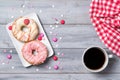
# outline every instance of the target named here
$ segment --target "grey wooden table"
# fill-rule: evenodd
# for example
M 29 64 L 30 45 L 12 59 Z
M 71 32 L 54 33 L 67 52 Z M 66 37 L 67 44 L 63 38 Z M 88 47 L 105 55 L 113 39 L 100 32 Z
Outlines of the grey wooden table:
M 90 21 L 89 14 L 89 6 L 91 2 L 91 0 L 0 0 L 0 80 L 120 80 L 120 59 L 116 56 L 114 54 L 114 58 L 110 60 L 109 64 L 106 69 L 102 72 L 94 74 L 96 73 L 91 73 L 84 68 L 81 61 L 82 54 L 85 49 L 91 45 L 98 46 L 105 48 L 108 53 L 109 54 L 113 53 L 107 49 L 104 45 L 99 39 Z M 28 68 L 24 68 L 21 63 L 21 62 L 9 36 L 8 35 L 5 28 L 6 24 L 21 16 L 32 12 L 36 12 L 39 16 L 41 20 L 43 26 L 55 51 L 55 55 L 57 55 L 59 59 L 57 60 L 59 61 L 53 61 L 50 57 L 47 62 L 41 65 L 37 66 L 33 66 Z M 61 19 L 64 19 L 66 22 L 65 26 L 58 23 Z M 12 55 L 12 59 L 8 60 L 6 57 L 7 53 Z M 53 67 L 55 64 L 59 65 L 59 69 L 54 71 Z M 51 38 L 56 37 L 58 38 L 58 42 L 53 42 Z M 58 21 L 55 20 L 57 19 Z

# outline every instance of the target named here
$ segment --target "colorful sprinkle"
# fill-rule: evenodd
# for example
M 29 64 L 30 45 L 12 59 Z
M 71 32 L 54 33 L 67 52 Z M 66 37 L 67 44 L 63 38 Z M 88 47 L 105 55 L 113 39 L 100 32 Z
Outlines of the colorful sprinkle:
M 39 13 L 42 13 L 42 10 L 39 10 Z
M 10 68 L 14 69 L 16 67 L 13 66 Z
M 4 53 L 8 51 L 6 50 L 5 48 L 3 51 Z
M 65 24 L 65 20 L 61 20 L 60 22 L 61 24 Z
M 20 13 L 23 13 L 23 10 L 20 10 Z
M 40 69 L 36 69 L 37 73 L 39 70 Z
M 11 18 L 14 18 L 14 16 L 11 16 Z
M 8 54 L 7 57 L 8 59 L 12 59 L 12 55 L 10 54 Z
M 62 17 L 65 15 L 61 14 L 61 18 Z
M 11 30 L 12 30 L 12 26 L 9 26 L 8 29 Z
M 64 56 L 64 53 L 60 54 L 63 56 Z
M 56 44 L 55 47 L 58 47 L 58 44 Z
M 24 24 L 28 25 L 30 22 L 30 20 L 29 19 L 25 19 L 24 22 Z
M 51 39 L 55 42 L 57 42 L 59 40 L 56 38 Z
M 53 8 L 56 6 L 52 5 L 52 9 Z
M 8 52 L 12 53 L 14 51 L 11 50 Z
M 39 36 L 44 37 L 44 34 L 42 33 L 39 34 L 41 35 Z
M 60 52 L 58 52 L 57 55 L 60 55 Z
M 52 60 L 53 59 L 55 61 L 59 60 L 58 59 L 58 57 L 57 56 L 53 56 Z
M 3 61 L 2 65 L 6 64 L 4 63 Z
M 51 69 L 51 67 L 48 67 L 48 69 Z
M 52 25 L 49 26 L 52 27 Z
M 59 68 L 58 64 L 57 66 L 56 64 L 54 67 L 55 70 L 58 70 Z

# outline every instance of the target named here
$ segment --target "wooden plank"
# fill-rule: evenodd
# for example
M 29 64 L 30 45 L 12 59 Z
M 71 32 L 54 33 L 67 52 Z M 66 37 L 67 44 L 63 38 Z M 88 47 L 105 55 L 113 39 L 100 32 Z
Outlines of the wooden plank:
M 20 80 L 119 80 L 119 78 L 120 74 L 1 74 L 0 79 L 3 80 L 17 80 L 15 79 Z
M 0 71 L 1 75 L 3 73 L 26 73 L 30 74 L 34 73 L 41 74 L 54 74 L 58 73 L 67 74 L 86 74 L 91 73 L 85 69 L 83 65 L 81 59 L 82 61 L 82 55 L 85 49 L 54 49 L 55 51 L 55 53 L 58 57 L 58 61 L 55 61 L 51 58 L 48 59 L 44 64 L 37 66 L 33 66 L 28 68 L 24 68 L 21 63 L 18 56 L 16 51 L 15 50 L 15 49 L 0 49 Z M 114 58 L 110 60 L 108 67 L 102 72 L 100 73 L 120 73 L 119 69 L 120 65 L 119 62 L 120 64 L 120 59 L 116 56 L 114 56 Z M 12 59 L 10 60 L 9 61 L 6 57 L 7 53 L 8 55 L 11 51 L 12 50 Z M 58 70 L 54 70 L 54 65 L 58 65 L 59 67 L 59 69 Z M 110 52 L 110 51 L 106 49 L 106 51 L 110 54 L 112 54 L 112 52 Z M 6 52 L 4 52 L 2 51 L 6 50 Z M 59 52 L 59 56 L 58 54 Z
M 105 49 L 105 47 L 98 37 L 95 31 L 93 26 L 89 25 L 57 25 L 58 26 L 56 29 L 56 25 L 54 25 L 53 26 L 51 29 L 50 25 L 43 25 L 52 44 L 54 48 L 86 48 L 93 45 L 98 46 L 104 47 Z M 0 33 L 3 33 L 0 36 L 1 37 L 0 40 L 0 48 L 14 48 L 14 47 L 6 31 L 5 26 L 6 25 L 0 25 L 1 26 L 0 29 Z M 54 37 L 57 37 L 59 39 L 57 43 L 56 41 L 56 43 L 52 41 L 53 36 Z M 61 37 L 62 39 L 60 40 L 59 38 Z M 52 32 L 52 34 L 49 33 Z M 58 36 L 55 36 L 56 35 Z
M 71 0 L 67 1 L 68 0 L 61 0 L 60 2 L 57 0 L 33 0 L 35 1 L 29 0 L 24 1 L 20 0 L 10 0 L 12 1 L 1 0 L 0 3 L 0 8 L 1 16 L 0 14 L 1 21 L 0 19 L 0 24 L 5 24 L 15 19 L 16 18 L 20 17 L 19 16 L 33 12 L 36 12 L 40 17 L 43 24 L 53 24 L 55 23 L 55 19 L 53 18 L 57 18 L 60 22 L 61 19 L 65 19 L 67 25 L 68 24 L 91 24 L 91 22 L 89 16 L 89 6 L 91 1 L 89 0 L 73 0 L 75 1 Z M 62 13 L 64 16 L 65 17 L 61 17 Z M 25 7 L 24 5 L 25 3 Z M 43 12 L 40 12 L 41 11 Z

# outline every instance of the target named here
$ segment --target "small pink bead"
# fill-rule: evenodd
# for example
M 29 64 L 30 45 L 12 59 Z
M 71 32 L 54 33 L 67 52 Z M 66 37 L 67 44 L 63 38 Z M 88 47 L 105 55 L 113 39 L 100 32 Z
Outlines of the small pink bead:
M 10 54 L 8 54 L 7 57 L 8 59 L 12 59 L 12 55 Z
M 44 37 L 44 34 L 42 33 L 39 34 L 41 35 L 39 36 Z
M 51 39 L 55 42 L 57 42 L 59 40 L 56 38 Z
M 59 68 L 56 64 L 54 67 L 55 70 L 58 70 Z

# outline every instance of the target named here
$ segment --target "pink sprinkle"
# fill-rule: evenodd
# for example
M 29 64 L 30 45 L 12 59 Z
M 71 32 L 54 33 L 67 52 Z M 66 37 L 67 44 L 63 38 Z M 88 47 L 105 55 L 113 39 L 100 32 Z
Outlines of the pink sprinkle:
M 44 34 L 42 33 L 39 34 L 41 35 L 39 36 L 44 37 Z
M 57 42 L 59 40 L 56 38 L 51 39 L 55 42 Z
M 46 66 L 44 67 L 48 69 L 48 66 Z
M 6 50 L 6 49 L 4 49 L 3 51 L 5 54 Z
M 59 68 L 56 64 L 54 67 L 55 70 L 58 70 Z
M 60 63 L 61 62 L 58 62 L 58 66 Z
M 63 56 L 64 56 L 64 53 L 60 54 Z
M 12 55 L 10 54 L 8 54 L 7 57 L 8 59 L 12 59 Z

